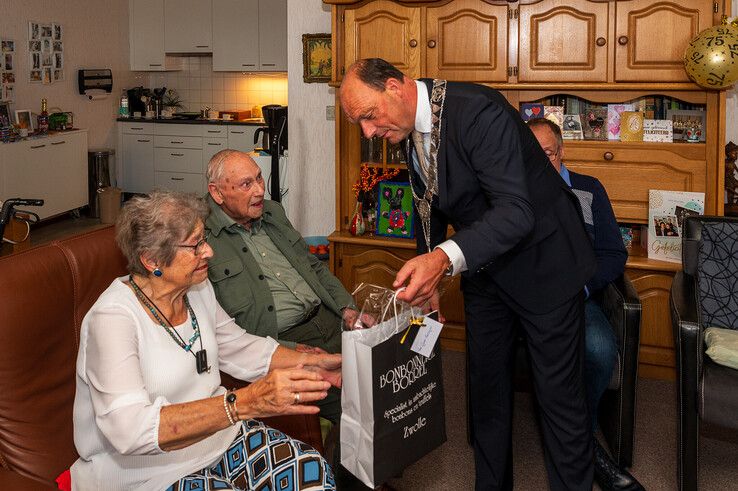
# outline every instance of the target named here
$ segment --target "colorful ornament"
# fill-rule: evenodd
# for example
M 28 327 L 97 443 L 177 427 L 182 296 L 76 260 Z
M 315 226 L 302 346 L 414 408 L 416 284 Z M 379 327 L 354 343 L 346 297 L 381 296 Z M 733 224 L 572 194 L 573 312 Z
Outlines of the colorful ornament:
M 365 225 L 362 210 L 362 205 L 360 201 L 357 201 L 355 208 L 354 213 L 351 219 L 349 227 L 349 231 L 352 235 L 357 236 L 364 234 L 365 230 Z
M 735 20 L 728 26 L 727 17 L 723 16 L 721 25 L 708 28 L 703 31 L 689 43 L 684 56 L 685 69 L 689 77 L 697 84 L 705 88 L 718 90 L 730 87 L 738 80 L 738 26 Z

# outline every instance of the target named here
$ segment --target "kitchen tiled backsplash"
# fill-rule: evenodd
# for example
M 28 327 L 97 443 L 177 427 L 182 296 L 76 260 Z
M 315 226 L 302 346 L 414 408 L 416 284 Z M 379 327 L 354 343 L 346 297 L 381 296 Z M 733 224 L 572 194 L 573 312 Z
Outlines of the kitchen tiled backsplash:
M 184 104 L 183 110 L 198 111 L 206 107 L 219 110 L 250 110 L 254 106 L 260 106 L 268 104 L 288 104 L 287 90 L 288 82 L 287 73 L 272 74 L 260 73 L 212 72 L 212 58 L 193 56 L 182 58 L 182 71 L 149 74 L 148 86 L 152 88 L 164 86 L 176 90 Z

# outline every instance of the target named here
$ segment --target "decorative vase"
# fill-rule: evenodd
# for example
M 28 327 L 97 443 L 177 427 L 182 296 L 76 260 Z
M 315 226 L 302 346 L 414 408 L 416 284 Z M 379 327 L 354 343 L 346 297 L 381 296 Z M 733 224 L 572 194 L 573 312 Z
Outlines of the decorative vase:
M 371 190 L 364 193 L 364 199 L 362 204 L 365 221 L 365 225 L 366 233 L 370 235 L 374 235 L 376 227 L 376 218 L 377 214 L 376 209 L 376 194 Z
M 365 224 L 363 215 L 362 210 L 362 203 L 359 201 L 357 201 L 355 207 L 353 215 L 351 219 L 349 227 L 349 231 L 351 234 L 356 236 L 361 235 L 365 232 Z

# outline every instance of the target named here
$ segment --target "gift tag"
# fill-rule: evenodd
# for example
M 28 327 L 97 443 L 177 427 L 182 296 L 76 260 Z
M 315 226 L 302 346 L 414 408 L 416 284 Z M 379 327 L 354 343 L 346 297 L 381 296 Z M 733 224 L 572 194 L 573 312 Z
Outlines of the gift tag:
M 418 333 L 410 349 L 426 357 L 429 357 L 444 325 L 426 315 L 423 319 L 423 325 L 419 326 Z

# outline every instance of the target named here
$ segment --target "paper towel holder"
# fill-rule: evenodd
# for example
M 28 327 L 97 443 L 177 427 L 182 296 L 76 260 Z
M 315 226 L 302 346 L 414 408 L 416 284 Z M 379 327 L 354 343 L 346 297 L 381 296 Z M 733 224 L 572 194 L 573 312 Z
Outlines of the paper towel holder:
M 78 83 L 80 95 L 85 95 L 87 90 L 104 90 L 108 93 L 112 92 L 112 69 L 78 69 Z

